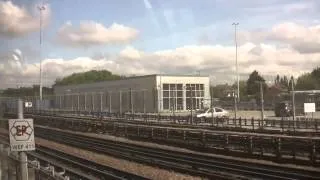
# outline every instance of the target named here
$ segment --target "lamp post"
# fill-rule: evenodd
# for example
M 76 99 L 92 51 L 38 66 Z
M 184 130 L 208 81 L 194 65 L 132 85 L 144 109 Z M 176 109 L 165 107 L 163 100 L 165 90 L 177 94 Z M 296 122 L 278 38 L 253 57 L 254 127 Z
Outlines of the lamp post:
M 239 80 L 238 67 L 237 52 L 237 26 L 240 24 L 238 23 L 234 23 L 232 24 L 235 28 L 235 42 L 236 54 L 235 58 L 236 62 L 236 69 L 237 85 L 237 100 L 239 103 L 240 99 L 239 86 Z
M 40 44 L 40 52 L 39 50 L 40 56 L 39 54 L 40 60 L 40 80 L 39 84 L 40 88 L 39 86 L 40 90 L 39 89 L 40 97 L 40 103 L 42 100 L 42 53 L 41 55 L 42 51 L 41 53 L 42 49 L 42 11 L 46 10 L 44 9 L 46 8 L 42 5 L 40 6 L 38 6 L 38 8 L 40 15 L 40 35 L 39 33 L 40 38 L 39 36 L 40 42 L 39 40 Z

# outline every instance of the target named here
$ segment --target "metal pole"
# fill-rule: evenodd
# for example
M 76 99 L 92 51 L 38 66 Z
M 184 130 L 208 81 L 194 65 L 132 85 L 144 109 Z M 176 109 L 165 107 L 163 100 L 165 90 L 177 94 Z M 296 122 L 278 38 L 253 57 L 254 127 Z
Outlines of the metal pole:
M 85 92 L 84 95 L 84 108 L 85 112 L 87 108 L 86 107 L 86 102 L 87 104 L 86 100 L 87 101 L 86 97 L 87 99 L 86 94 Z
M 73 103 L 74 99 L 74 95 L 72 94 L 70 94 L 71 98 L 71 110 L 74 111 L 74 101 Z
M 60 111 L 62 108 L 62 101 L 61 103 L 62 99 L 60 94 L 59 99 L 60 100 L 59 103 Z
M 237 53 L 238 55 L 237 50 L 237 25 L 238 27 L 239 23 L 234 23 L 231 25 L 234 25 L 235 29 L 235 39 L 236 55 L 236 69 L 237 85 L 237 100 L 239 103 L 240 99 L 239 84 L 239 79 L 238 66 Z
M 191 91 L 191 124 L 193 124 L 193 93 L 192 95 L 193 91 L 193 86 L 190 86 L 191 90 L 190 93 Z
M 233 93 L 234 99 L 234 105 L 235 117 L 235 121 L 237 118 L 237 96 L 236 98 L 237 94 L 236 96 L 235 90 Z
M 262 83 L 264 82 L 260 81 L 260 87 L 261 101 L 261 119 L 263 124 L 264 118 L 264 103 L 263 88 L 263 84 Z
M 42 11 L 46 9 L 45 8 L 44 6 L 38 6 L 38 9 L 40 13 L 40 38 L 39 37 L 40 41 L 40 88 L 39 86 L 40 90 L 39 88 L 40 98 L 40 102 L 42 102 L 42 51 L 41 53 L 42 49 Z
M 131 114 L 135 113 L 134 112 L 133 98 L 132 95 L 133 92 L 131 88 L 130 89 L 130 100 L 131 110 Z
M 111 90 L 109 93 L 108 91 L 109 97 L 109 113 L 111 113 L 112 109 L 112 101 L 111 97 L 112 99 L 111 92 L 112 94 Z
M 295 98 L 294 83 L 294 78 L 292 77 L 291 81 L 292 81 L 291 85 L 292 91 L 292 103 L 293 111 L 293 115 L 294 129 L 296 128 L 296 122 L 295 118 L 296 120 L 295 115 L 296 117 L 295 110 Z
M 94 103 L 96 102 L 94 102 L 95 96 L 93 92 L 92 95 L 92 111 L 94 111 L 95 105 Z
M 80 94 L 78 92 L 77 97 L 77 110 L 80 111 Z
M 143 103 L 144 115 L 146 113 L 146 109 L 145 102 L 146 99 L 145 94 L 145 90 L 143 90 Z
M 102 112 L 103 108 L 103 99 L 102 101 L 103 97 L 103 93 L 101 91 L 100 94 L 100 112 Z
M 23 180 L 28 180 L 28 171 L 27 156 L 25 152 L 22 151 L 18 153 L 19 155 L 20 169 L 19 167 L 20 171 L 20 177 L 21 175 L 20 179 Z M 21 99 L 19 99 L 18 102 L 18 119 L 23 119 L 23 103 Z
M 119 111 L 121 115 L 122 113 L 122 93 L 120 89 L 119 94 Z

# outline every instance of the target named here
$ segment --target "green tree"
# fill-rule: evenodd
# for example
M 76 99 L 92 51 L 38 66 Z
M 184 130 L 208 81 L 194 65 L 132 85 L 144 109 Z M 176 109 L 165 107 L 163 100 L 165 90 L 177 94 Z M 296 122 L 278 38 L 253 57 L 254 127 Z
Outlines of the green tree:
M 311 73 L 311 75 L 317 83 L 317 87 L 318 86 L 320 85 L 320 67 L 318 67 L 314 69 Z
M 77 84 L 90 83 L 102 81 L 114 80 L 118 80 L 123 78 L 123 77 L 112 73 L 106 70 L 96 71 L 98 70 L 91 70 L 91 71 L 80 73 L 74 73 L 68 76 L 61 79 L 56 79 L 54 86 L 55 85 L 68 85 Z
M 248 95 L 252 95 L 258 97 L 259 97 L 260 90 L 260 86 L 259 82 L 263 81 L 263 88 L 264 92 L 266 92 L 267 86 L 263 77 L 259 75 L 259 74 L 256 70 L 254 71 L 250 74 L 248 81 L 247 79 L 247 93 Z
M 12 88 L 5 89 L 1 94 L 1 96 L 8 97 L 18 97 L 35 96 L 39 96 L 39 85 L 33 85 L 32 87 L 28 87 Z M 52 95 L 53 95 L 53 89 L 48 87 L 43 87 L 43 96 Z
M 295 88 L 297 90 L 311 90 L 320 88 L 320 87 L 319 83 L 318 83 L 316 78 L 311 74 L 313 73 L 306 73 L 298 77 Z
M 246 99 L 248 94 L 247 91 L 247 82 L 245 81 L 239 81 L 239 90 L 240 98 L 241 100 L 245 100 Z M 237 83 L 234 83 L 232 87 L 235 91 L 237 88 Z
M 230 85 L 226 84 L 217 84 L 219 85 L 211 86 L 210 91 L 212 97 L 217 98 L 225 98 L 227 96 L 227 92 L 230 91 L 231 91 L 232 87 Z

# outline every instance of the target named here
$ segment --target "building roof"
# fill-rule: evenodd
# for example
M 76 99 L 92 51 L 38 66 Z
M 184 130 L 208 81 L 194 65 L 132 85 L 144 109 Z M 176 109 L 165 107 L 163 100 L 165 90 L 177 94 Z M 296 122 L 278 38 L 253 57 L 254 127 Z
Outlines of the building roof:
M 109 80 L 93 82 L 80 84 L 61 85 L 56 85 L 56 87 L 66 87 L 71 86 L 84 85 L 88 85 L 92 84 L 101 83 L 117 81 L 127 80 L 134 79 L 149 77 L 164 76 L 168 76 L 166 77 L 170 76 L 183 77 L 210 77 L 207 75 L 191 75 L 175 74 L 149 74 L 151 75 L 134 76 L 126 77 L 121 79 Z

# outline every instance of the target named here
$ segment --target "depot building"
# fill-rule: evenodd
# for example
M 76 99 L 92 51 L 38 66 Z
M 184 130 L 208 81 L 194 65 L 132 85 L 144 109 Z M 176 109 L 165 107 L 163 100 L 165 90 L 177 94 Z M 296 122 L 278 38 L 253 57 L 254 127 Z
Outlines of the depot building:
M 55 108 L 87 111 L 124 112 L 147 112 L 149 113 L 175 111 L 180 112 L 191 110 L 200 109 L 210 106 L 210 81 L 208 76 L 180 75 L 163 75 L 153 74 L 155 75 L 150 75 L 130 77 L 119 80 L 104 81 L 100 82 L 76 85 L 58 86 L 54 86 L 54 104 Z

